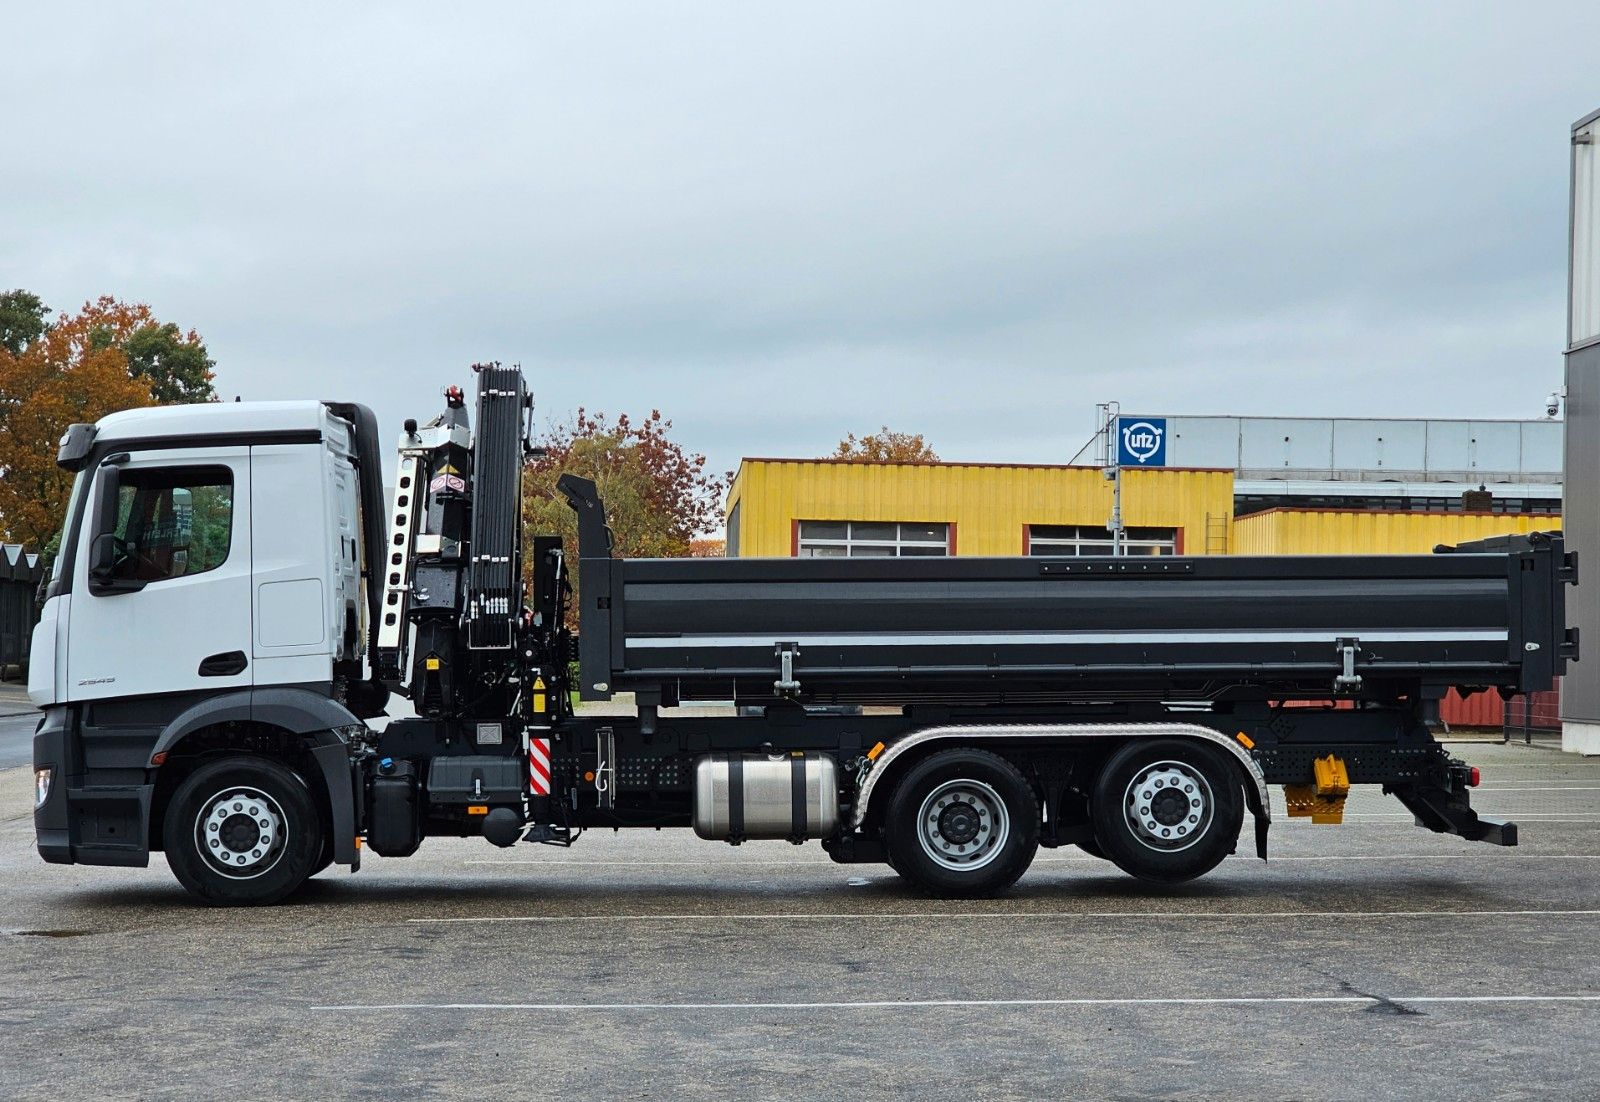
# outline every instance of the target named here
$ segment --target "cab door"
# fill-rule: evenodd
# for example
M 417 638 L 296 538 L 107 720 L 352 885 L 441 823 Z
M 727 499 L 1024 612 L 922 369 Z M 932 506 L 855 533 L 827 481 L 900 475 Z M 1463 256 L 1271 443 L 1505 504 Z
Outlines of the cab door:
M 243 687 L 252 685 L 250 471 L 248 449 L 232 448 L 137 451 L 109 456 L 97 470 L 74 568 L 66 673 L 69 701 Z

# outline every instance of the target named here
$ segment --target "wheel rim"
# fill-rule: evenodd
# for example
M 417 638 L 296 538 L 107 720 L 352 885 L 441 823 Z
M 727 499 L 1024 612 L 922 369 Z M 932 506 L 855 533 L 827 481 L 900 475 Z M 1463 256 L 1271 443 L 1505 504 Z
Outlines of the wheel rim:
M 969 871 L 986 866 L 998 856 L 1009 837 L 1010 823 L 1006 805 L 996 790 L 984 782 L 968 779 L 957 779 L 938 785 L 922 802 L 917 818 L 917 836 L 923 850 L 937 865 L 955 871 Z
M 286 818 L 278 802 L 261 790 L 245 786 L 232 786 L 217 793 L 202 803 L 195 820 L 196 847 L 213 870 L 231 879 L 244 880 L 263 875 L 277 864 L 287 848 Z
M 1201 772 L 1191 764 L 1168 760 L 1147 765 L 1135 775 L 1126 788 L 1123 805 L 1126 823 L 1134 837 L 1147 848 L 1162 852 L 1176 852 L 1192 846 L 1206 834 L 1214 818 L 1216 800 L 1209 784 Z

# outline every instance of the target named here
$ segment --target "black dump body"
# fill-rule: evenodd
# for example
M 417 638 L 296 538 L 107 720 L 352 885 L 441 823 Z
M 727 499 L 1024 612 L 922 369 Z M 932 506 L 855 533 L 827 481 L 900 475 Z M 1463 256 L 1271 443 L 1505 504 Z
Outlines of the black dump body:
M 692 699 L 767 701 L 784 694 L 815 703 L 1028 702 L 1147 698 L 1157 700 L 1324 699 L 1337 695 L 1384 701 L 1454 686 L 1523 692 L 1546 687 L 1577 645 L 1564 628 L 1564 586 L 1576 569 L 1557 534 L 1411 556 L 1053 558 L 620 560 L 609 557 L 579 479 L 565 487 L 580 515 L 582 689 L 589 700 L 628 690 L 665 704 Z

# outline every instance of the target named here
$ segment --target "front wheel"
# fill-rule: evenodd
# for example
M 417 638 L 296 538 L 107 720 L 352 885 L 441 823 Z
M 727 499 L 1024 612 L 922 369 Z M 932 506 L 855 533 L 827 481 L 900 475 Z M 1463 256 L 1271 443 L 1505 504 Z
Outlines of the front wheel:
M 929 894 L 945 898 L 993 897 L 1011 886 L 1026 870 L 1038 849 L 1039 805 L 1031 787 L 1014 765 L 999 756 L 980 750 L 953 749 L 937 752 L 911 768 L 895 788 L 885 818 L 885 839 L 891 866 L 909 882 Z
M 266 905 L 281 901 L 312 875 L 324 850 L 323 824 L 303 778 L 284 766 L 264 758 L 242 755 L 218 760 L 202 766 L 181 783 L 168 806 L 164 827 L 164 846 L 170 868 L 186 889 L 209 904 L 221 906 Z
M 1132 743 L 1119 750 L 1103 765 L 1095 785 L 1091 811 L 1096 841 L 1103 854 L 1130 875 L 1155 883 L 1175 883 L 1193 879 L 1213 869 L 1235 848 L 1244 813 L 1238 770 L 1207 746 L 1177 739 L 1146 743 Z

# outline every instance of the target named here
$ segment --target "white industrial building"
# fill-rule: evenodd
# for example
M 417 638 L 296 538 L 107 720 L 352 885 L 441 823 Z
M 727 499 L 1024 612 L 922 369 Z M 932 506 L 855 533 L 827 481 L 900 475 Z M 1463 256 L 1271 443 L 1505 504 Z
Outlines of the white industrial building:
M 1485 420 L 1198 416 L 1132 417 L 1122 414 L 1121 423 L 1154 424 L 1164 435 L 1164 466 L 1233 469 L 1237 516 L 1272 508 L 1323 508 L 1439 512 L 1471 510 L 1513 513 L 1559 513 L 1562 505 L 1563 425 L 1560 420 Z M 1490 498 L 1462 497 L 1481 488 Z

